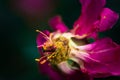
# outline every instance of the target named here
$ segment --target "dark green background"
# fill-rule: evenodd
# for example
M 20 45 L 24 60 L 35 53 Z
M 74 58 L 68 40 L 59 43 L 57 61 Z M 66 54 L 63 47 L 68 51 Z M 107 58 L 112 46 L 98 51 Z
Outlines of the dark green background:
M 9 6 L 11 0 L 0 0 L 0 47 L 1 45 L 0 52 L 0 80 L 43 80 L 48 79 L 47 77 L 43 75 L 38 72 L 38 67 L 34 59 L 39 57 L 39 54 L 36 47 L 36 38 L 37 34 L 35 31 L 35 29 L 45 30 L 46 29 L 50 29 L 47 23 L 48 19 L 54 15 L 56 14 L 60 14 L 65 22 L 69 27 L 70 28 L 72 28 L 72 25 L 76 19 L 77 19 L 80 14 L 81 5 L 79 4 L 78 0 L 52 0 L 55 1 L 55 8 L 53 12 L 48 16 L 44 17 L 45 20 L 42 22 L 38 20 L 34 20 L 37 22 L 34 22 L 31 26 L 24 20 L 24 16 L 17 13 L 13 10 L 11 10 L 10 5 Z M 120 18 L 119 20 L 115 26 L 114 27 L 114 28 L 106 32 L 100 33 L 100 36 L 108 36 L 112 38 L 115 42 L 120 44 Z M 119 13 L 120 13 L 120 0 L 107 0 L 107 4 L 106 6 L 110 8 Z M 102 79 L 95 79 L 98 80 L 120 80 L 120 77 L 108 77 L 110 78 Z M 40 26 L 44 26 L 45 27 L 40 27 Z

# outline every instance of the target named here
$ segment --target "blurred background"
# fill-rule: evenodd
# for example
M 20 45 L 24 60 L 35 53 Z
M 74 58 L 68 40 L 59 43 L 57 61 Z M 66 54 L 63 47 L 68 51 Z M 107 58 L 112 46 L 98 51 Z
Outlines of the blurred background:
M 39 54 L 36 45 L 36 39 L 37 33 L 34 31 L 37 29 L 41 30 L 45 30 L 46 29 L 51 30 L 51 29 L 48 25 L 48 20 L 55 15 L 59 14 L 62 16 L 63 20 L 69 28 L 72 28 L 72 26 L 74 22 L 78 17 L 80 15 L 81 5 L 80 5 L 78 0 L 0 0 L 0 46 L 1 46 L 0 53 L 0 80 L 45 80 L 49 80 L 46 76 L 41 74 L 38 70 L 38 66 L 36 62 L 35 63 L 35 58 L 39 58 Z M 106 32 L 100 33 L 101 36 L 108 36 L 112 38 L 115 42 L 120 44 L 120 19 L 115 26 L 114 27 L 114 28 Z M 120 13 L 120 0 L 107 0 L 107 2 L 106 6 L 110 8 L 119 13 Z M 108 77 L 110 78 L 106 78 L 96 79 L 97 80 L 120 80 L 120 77 Z

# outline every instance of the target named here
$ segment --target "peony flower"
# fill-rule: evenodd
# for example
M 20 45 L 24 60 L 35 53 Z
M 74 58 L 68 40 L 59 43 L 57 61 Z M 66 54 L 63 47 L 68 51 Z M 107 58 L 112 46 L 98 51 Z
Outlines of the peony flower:
M 37 58 L 36 61 L 38 61 L 39 67 L 41 72 L 48 75 L 52 80 L 92 80 L 95 78 L 101 78 L 111 76 L 120 76 L 120 68 L 119 70 L 120 64 L 120 45 L 119 45 L 114 42 L 109 38 L 99 38 L 98 33 L 99 32 L 105 31 L 112 28 L 113 25 L 117 22 L 118 18 L 119 17 L 117 13 L 108 8 L 104 8 L 106 1 L 104 0 L 79 0 L 82 6 L 82 9 L 80 17 L 76 20 L 73 26 L 73 29 L 69 30 L 67 26 L 65 25 L 60 16 L 56 16 L 51 19 L 50 18 L 49 25 L 53 28 L 54 32 L 44 31 L 42 32 L 38 30 L 35 31 L 39 32 L 39 33 L 37 37 L 37 46 L 41 56 L 38 60 Z M 95 42 L 89 42 L 89 38 L 93 38 Z

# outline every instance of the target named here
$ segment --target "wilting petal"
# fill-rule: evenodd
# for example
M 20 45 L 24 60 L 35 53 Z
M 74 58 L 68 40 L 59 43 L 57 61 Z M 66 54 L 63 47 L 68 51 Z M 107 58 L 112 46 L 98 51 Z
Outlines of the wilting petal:
M 67 27 L 62 20 L 60 16 L 57 16 L 53 17 L 53 18 L 49 20 L 49 25 L 54 29 L 52 30 L 56 30 L 61 32 L 65 32 L 69 29 Z
M 100 20 L 95 23 L 97 23 L 96 27 L 97 27 L 99 31 L 104 31 L 109 29 L 113 27 L 113 26 L 117 21 L 119 17 L 119 15 L 113 11 L 108 8 L 104 8 L 101 14 L 101 16 Z
M 93 30 L 93 23 L 98 19 L 101 12 L 105 4 L 105 0 L 80 0 L 82 6 L 82 10 L 81 15 L 78 19 L 74 24 L 74 31 L 75 33 L 80 35 L 85 34 L 91 33 L 91 30 Z
M 120 68 L 119 70 L 120 64 L 120 46 L 116 44 L 113 42 L 112 41 L 112 40 L 108 38 L 104 38 L 104 39 L 99 40 L 91 44 L 91 46 L 89 45 L 86 46 L 86 51 L 87 49 L 88 54 L 87 56 L 83 56 L 85 57 L 84 60 L 85 63 L 84 64 L 85 68 L 87 69 L 89 74 L 95 77 L 104 77 L 113 75 L 118 76 L 120 75 Z M 80 54 L 83 55 L 85 54 Z M 85 50 L 85 47 L 84 48 Z

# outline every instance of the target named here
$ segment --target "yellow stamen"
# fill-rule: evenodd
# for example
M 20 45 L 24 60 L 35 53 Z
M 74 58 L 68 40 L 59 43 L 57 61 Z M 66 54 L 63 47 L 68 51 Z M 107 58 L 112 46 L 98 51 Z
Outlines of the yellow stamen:
M 41 57 L 40 59 L 35 59 L 35 61 L 40 61 L 40 64 L 44 64 L 47 61 L 52 58 L 52 56 L 48 56 L 47 54 L 44 56 Z M 47 57 L 47 59 L 42 60 L 43 58 Z M 47 56 L 48 56 L 48 57 Z M 42 60 L 42 61 L 41 60 Z
M 35 61 L 39 62 L 41 60 L 39 59 L 35 59 Z
M 44 64 L 47 60 L 44 60 L 40 62 L 40 64 Z
M 46 46 L 43 46 L 43 49 L 46 50 L 47 49 Z
M 36 32 L 38 32 L 42 34 L 46 40 L 47 40 L 51 41 L 47 35 L 41 31 L 40 30 L 36 30 Z
M 36 30 L 36 32 L 39 32 L 39 30 Z

